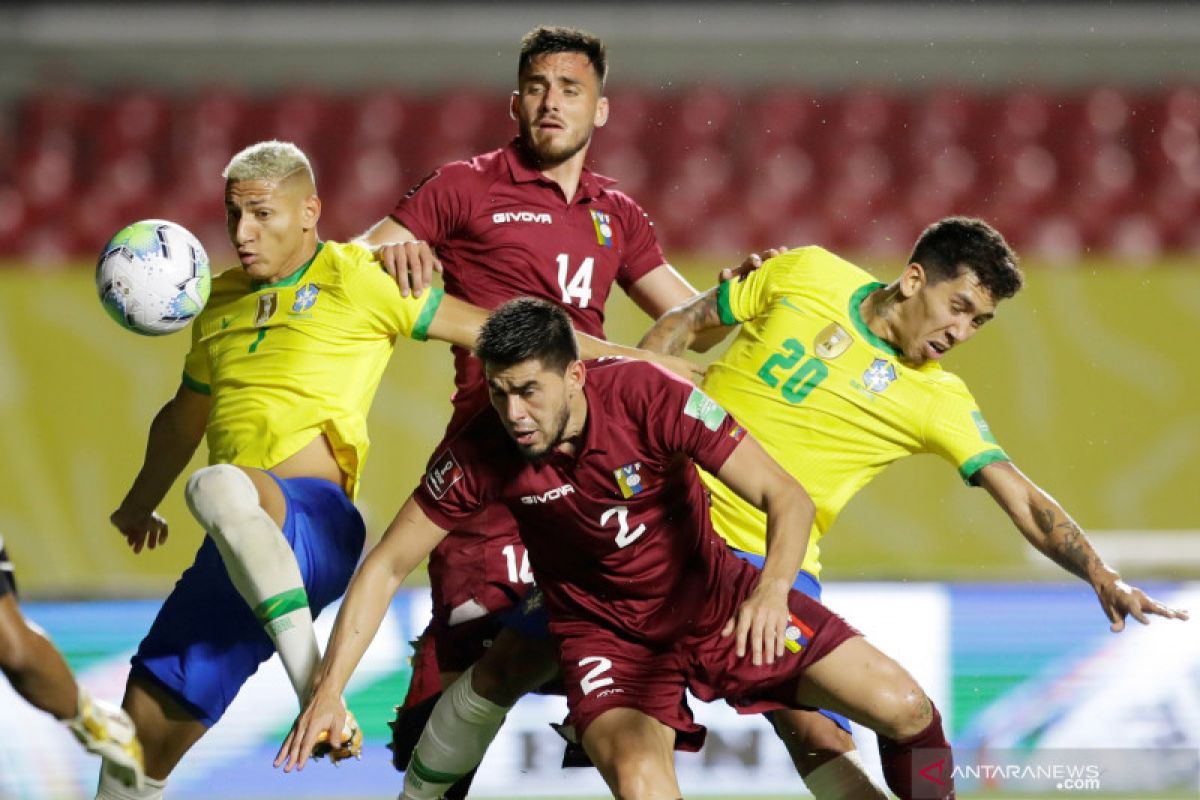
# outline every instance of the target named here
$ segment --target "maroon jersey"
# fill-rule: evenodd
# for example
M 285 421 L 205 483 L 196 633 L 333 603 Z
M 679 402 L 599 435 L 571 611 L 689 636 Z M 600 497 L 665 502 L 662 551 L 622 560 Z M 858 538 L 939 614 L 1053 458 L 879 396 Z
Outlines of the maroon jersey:
M 521 295 L 540 298 L 564 305 L 578 331 L 603 338 L 604 305 L 614 281 L 626 290 L 665 260 L 646 215 L 630 197 L 609 187 L 614 181 L 584 169 L 575 197 L 568 202 L 558 185 L 524 162 L 519 138 L 506 147 L 465 161 L 448 163 L 431 174 L 400 200 L 391 215 L 417 237 L 433 245 L 444 267 L 443 279 L 447 294 L 490 310 Z M 476 392 L 483 384 L 481 368 L 466 350 L 456 347 L 456 406 L 475 412 L 486 399 Z
M 669 643 L 684 634 L 719 630 L 737 607 L 736 589 L 720 579 L 725 560 L 736 560 L 711 527 L 706 496 L 689 458 L 715 474 L 745 435 L 744 429 L 700 390 L 651 363 L 621 359 L 589 362 L 584 391 L 588 402 L 587 419 L 574 455 L 554 450 L 535 463 L 525 460 L 491 408 L 482 412 L 437 449 L 415 497 L 432 521 L 450 530 L 490 503 L 503 503 L 516 520 L 555 625 L 575 620 L 598 622 L 634 640 L 650 643 Z

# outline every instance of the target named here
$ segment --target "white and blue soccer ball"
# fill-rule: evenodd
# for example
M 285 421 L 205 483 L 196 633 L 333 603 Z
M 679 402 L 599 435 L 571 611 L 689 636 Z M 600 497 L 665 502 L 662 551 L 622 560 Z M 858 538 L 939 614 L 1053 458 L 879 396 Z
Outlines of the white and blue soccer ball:
M 96 267 L 96 285 L 104 310 L 122 327 L 143 335 L 154 336 L 168 334 L 183 328 L 200 313 L 208 299 L 211 283 L 210 261 L 200 241 L 184 227 L 166 220 L 151 219 L 136 222 L 124 228 L 111 238 L 102 251 Z

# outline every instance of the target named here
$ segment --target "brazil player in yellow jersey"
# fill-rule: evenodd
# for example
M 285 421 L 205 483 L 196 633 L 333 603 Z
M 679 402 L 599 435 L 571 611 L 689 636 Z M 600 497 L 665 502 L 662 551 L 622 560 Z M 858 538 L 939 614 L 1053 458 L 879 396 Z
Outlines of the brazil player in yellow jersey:
M 196 322 L 179 389 L 151 424 L 144 464 L 111 521 L 137 553 L 164 543 L 168 524 L 154 512 L 205 436 L 211 464 L 190 475 L 185 492 L 190 509 L 207 533 L 194 563 L 179 580 L 134 657 L 123 703 L 145 742 L 146 784 L 142 791 L 128 790 L 103 769 L 97 797 L 146 800 L 161 797 L 167 777 L 187 751 L 220 718 L 247 678 L 276 650 L 299 698 L 306 699 L 320 657 L 311 617 L 343 593 L 361 553 L 365 534 L 363 520 L 352 503 L 369 447 L 365 418 L 397 336 L 440 339 L 470 349 L 487 312 L 433 290 L 420 297 L 404 297 L 365 246 L 321 241 L 316 233 L 321 206 L 308 158 L 290 143 L 262 142 L 238 153 L 224 170 L 228 235 L 242 265 L 216 277 L 208 304 Z M 335 759 L 354 753 L 362 740 L 357 731 L 347 730 L 342 741 L 325 745 Z M 635 352 L 582 336 L 580 345 L 594 356 Z
M 228 232 L 242 265 L 215 278 L 209 302 L 195 323 L 179 390 L 152 421 L 144 464 L 111 520 L 136 552 L 163 544 L 168 526 L 154 511 L 205 436 L 211 463 L 189 477 L 185 493 L 191 511 L 208 533 L 193 564 L 176 584 L 134 657 L 123 703 L 146 743 L 146 787 L 135 793 L 101 773 L 98 798 L 157 798 L 178 761 L 221 716 L 247 678 L 277 649 L 297 695 L 305 698 L 319 654 L 311 617 L 342 594 L 361 552 L 366 530 L 352 502 L 368 447 L 366 415 L 397 336 L 471 343 L 477 323 L 472 308 L 433 292 L 418 301 L 403 297 L 363 247 L 321 241 L 316 233 L 321 207 L 309 161 L 293 144 L 264 141 L 237 154 L 224 171 Z M 350 730 L 344 753 L 355 746 Z
M 779 255 L 740 280 L 723 283 L 663 315 L 642 340 L 643 348 L 679 354 L 698 333 L 742 324 L 735 339 L 707 371 L 701 388 L 730 413 L 808 490 L 817 507 L 797 588 L 820 598 L 820 541 L 850 498 L 886 466 L 914 453 L 935 453 L 948 460 L 965 482 L 985 488 L 1034 547 L 1093 588 L 1114 632 L 1122 629 L 1127 614 L 1145 624 L 1150 614 L 1186 620 L 1186 613 L 1168 608 L 1128 585 L 1097 555 L 1084 534 L 1062 507 L 1014 466 L 993 435 L 965 383 L 938 363 L 949 350 L 969 340 L 995 313 L 996 305 L 1021 289 L 1023 278 L 1014 253 L 996 230 L 976 219 L 946 218 L 925 229 L 899 277 L 885 286 L 860 268 L 819 247 L 805 247 Z M 787 711 L 773 719 L 798 768 L 818 798 L 883 797 L 860 770 L 845 720 L 824 712 Z M 760 564 L 765 550 L 765 517 L 706 474 L 701 475 L 711 494 L 714 528 L 746 559 Z

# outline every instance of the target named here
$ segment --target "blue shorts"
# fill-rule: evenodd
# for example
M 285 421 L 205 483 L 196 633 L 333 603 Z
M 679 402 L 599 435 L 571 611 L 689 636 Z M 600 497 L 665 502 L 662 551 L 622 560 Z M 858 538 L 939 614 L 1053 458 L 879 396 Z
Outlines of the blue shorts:
M 218 721 L 247 679 L 276 651 L 273 644 L 255 617 L 253 611 L 234 588 L 213 539 L 206 535 L 192 566 L 185 571 L 163 605 L 132 661 L 132 674 L 149 678 L 163 687 L 199 721 L 210 727 Z M 340 487 L 330 481 L 313 478 L 280 479 L 272 474 L 286 499 L 286 517 L 283 532 L 297 559 L 313 616 L 344 593 L 364 547 L 365 527 L 361 515 Z
M 800 571 L 793 585 L 794 589 L 820 602 L 821 596 L 821 586 L 817 578 L 804 571 Z M 730 548 L 733 554 L 761 569 L 765 561 L 764 556 Z M 851 733 L 851 725 L 849 719 L 839 714 L 822 709 L 819 712 L 833 721 L 847 733 Z

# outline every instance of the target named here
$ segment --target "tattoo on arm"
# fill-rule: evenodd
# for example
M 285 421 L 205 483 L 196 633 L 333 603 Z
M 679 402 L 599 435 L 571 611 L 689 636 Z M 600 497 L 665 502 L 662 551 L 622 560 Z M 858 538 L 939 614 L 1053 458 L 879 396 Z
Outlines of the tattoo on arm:
M 639 343 L 639 347 L 649 350 L 679 356 L 686 350 L 698 332 L 722 326 L 716 291 L 709 291 L 695 297 L 680 307 L 665 314 L 650 330 Z
M 1098 557 L 1078 525 L 1067 517 L 1060 521 L 1052 508 L 1043 507 L 1034 509 L 1034 515 L 1038 528 L 1044 535 L 1047 554 L 1064 569 L 1087 581 L 1090 568 L 1096 563 Z

